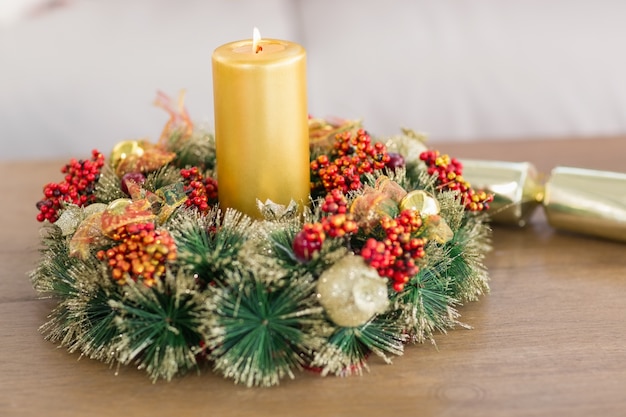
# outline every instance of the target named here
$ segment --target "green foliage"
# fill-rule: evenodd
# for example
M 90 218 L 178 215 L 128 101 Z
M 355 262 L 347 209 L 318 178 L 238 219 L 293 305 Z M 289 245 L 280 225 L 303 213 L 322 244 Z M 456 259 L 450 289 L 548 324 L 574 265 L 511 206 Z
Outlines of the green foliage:
M 197 166 L 203 171 L 215 169 L 215 139 L 213 135 L 207 132 L 195 132 L 190 136 L 185 136 L 182 131 L 178 130 L 172 133 L 168 139 L 167 146 L 170 151 L 175 152 L 177 156 L 173 163 L 179 168 L 183 168 L 191 166 Z
M 480 216 L 466 222 L 458 230 L 451 241 L 447 243 L 444 249 L 446 251 L 440 262 L 446 265 L 445 270 L 448 276 L 452 277 L 449 287 L 449 295 L 463 303 L 477 300 L 479 296 L 489 292 L 488 275 L 483 263 L 485 255 L 490 250 L 490 228 L 483 222 L 484 218 Z M 444 269 L 443 267 L 437 267 L 436 270 Z
M 51 224 L 46 224 L 42 231 L 42 241 L 44 247 L 40 250 L 41 258 L 35 270 L 30 273 L 30 278 L 33 285 L 36 290 L 41 293 L 50 296 L 65 298 L 71 294 L 75 288 L 74 276 L 70 272 L 72 267 L 80 263 L 76 258 L 70 258 L 67 246 L 67 238 L 63 236 L 60 228 Z
M 363 325 L 356 327 L 342 327 L 336 328 L 322 348 L 316 353 L 311 365 L 315 368 L 319 368 L 322 375 L 332 374 L 343 376 L 349 375 L 354 373 L 359 374 L 367 367 L 366 361 L 371 352 L 383 358 L 389 364 L 391 360 L 387 355 L 402 355 L 407 338 L 403 333 L 403 328 L 399 324 L 395 312 L 387 314 L 375 317 Z
M 214 210 L 205 215 L 199 214 L 195 209 L 180 210 L 168 226 L 177 244 L 179 263 L 183 264 L 205 284 L 223 280 L 227 273 L 237 270 L 240 266 L 238 258 L 239 252 L 247 239 L 246 234 L 252 223 L 252 219 L 230 210 L 225 212 L 223 220 L 221 211 Z
M 107 203 L 120 198 L 129 198 L 121 189 L 121 180 L 117 175 L 109 160 L 103 167 L 98 181 L 95 188 L 95 193 L 97 201 L 101 203 Z
M 179 169 L 168 165 L 146 175 L 146 180 L 143 186 L 147 191 L 155 192 L 159 189 L 177 182 L 182 182 Z
M 220 285 L 209 289 L 212 293 L 212 308 L 210 316 L 206 323 L 207 343 L 215 370 L 239 383 L 249 386 L 267 386 L 276 385 L 285 376 L 294 377 L 294 371 L 301 368 L 304 364 L 303 358 L 311 355 L 312 351 L 318 347 L 321 341 L 313 330 L 321 324 L 321 308 L 315 305 L 313 294 L 313 285 L 310 279 L 294 277 L 280 284 L 268 285 L 248 272 L 238 276 L 231 276 L 228 287 Z
M 139 369 L 145 369 L 154 380 L 161 378 L 169 380 L 176 375 L 184 373 L 197 366 L 196 354 L 199 350 L 203 338 L 200 332 L 200 317 L 206 313 L 202 295 L 197 291 L 193 278 L 180 273 L 175 277 L 170 274 L 163 283 L 155 287 L 148 288 L 140 284 L 129 285 L 128 297 L 123 300 L 109 302 L 117 312 L 115 323 L 120 335 L 113 344 L 113 348 L 118 354 L 117 360 L 123 364 L 136 364 Z
M 55 295 L 61 298 L 59 304 L 52 313 L 48 322 L 42 326 L 42 330 L 48 339 L 67 347 L 71 351 L 78 351 L 89 357 L 107 361 L 111 360 L 111 352 L 109 348 L 112 342 L 118 335 L 118 330 L 113 324 L 116 314 L 108 303 L 121 297 L 115 285 L 111 283 L 106 270 L 91 260 L 82 263 L 78 263 L 68 268 L 63 275 L 58 275 L 59 281 L 64 283 L 63 287 L 59 287 Z
M 415 277 L 406 285 L 404 290 L 396 296 L 395 303 L 401 314 L 403 322 L 407 324 L 406 330 L 414 341 L 421 342 L 428 340 L 434 341 L 434 332 L 445 332 L 449 329 L 462 324 L 458 320 L 459 315 L 456 306 L 465 302 L 476 300 L 478 296 L 488 292 L 488 278 L 482 262 L 488 242 L 489 231 L 485 224 L 477 223 L 473 219 L 462 226 L 455 234 L 452 240 L 443 245 L 432 242 L 426 246 L 426 262 Z
M 434 335 L 436 331 L 444 333 L 449 329 L 460 323 L 457 320 L 458 314 L 454 307 L 457 301 L 447 294 L 448 281 L 445 276 L 436 273 L 430 269 L 421 269 L 419 273 L 406 285 L 404 289 L 396 298 L 396 306 L 401 312 L 401 322 L 406 323 L 406 331 L 412 340 L 421 343 L 427 340 L 434 341 Z
M 326 240 L 323 244 L 319 252 L 315 253 L 311 260 L 304 262 L 300 260 L 296 257 L 292 248 L 292 243 L 296 233 L 301 229 L 299 228 L 291 227 L 275 231 L 268 236 L 267 242 L 270 247 L 269 253 L 277 259 L 281 266 L 289 270 L 294 274 L 301 274 L 308 273 L 315 277 L 319 277 L 323 271 L 327 269 L 337 261 L 348 253 L 347 249 L 344 242 L 338 239 Z

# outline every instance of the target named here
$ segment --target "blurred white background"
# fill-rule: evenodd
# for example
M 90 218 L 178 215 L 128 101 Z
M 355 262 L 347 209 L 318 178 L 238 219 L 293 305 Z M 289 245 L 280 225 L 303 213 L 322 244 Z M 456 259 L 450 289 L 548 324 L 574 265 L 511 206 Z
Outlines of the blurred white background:
M 308 86 L 310 113 L 317 117 L 334 116 L 361 120 L 373 135 L 383 136 L 397 133 L 404 126 L 429 133 L 432 142 L 608 135 L 626 134 L 626 24 L 626 1 L 616 0 L 318 0 L 312 1 L 264 0 L 0 0 L 0 160 L 85 156 L 95 147 L 106 153 L 120 140 L 146 137 L 156 141 L 168 115 L 152 105 L 158 89 L 176 98 L 181 88 L 187 91 L 186 105 L 194 121 L 212 131 L 213 115 L 211 53 L 220 44 L 250 37 L 253 26 L 259 27 L 263 36 L 300 42 L 308 52 Z

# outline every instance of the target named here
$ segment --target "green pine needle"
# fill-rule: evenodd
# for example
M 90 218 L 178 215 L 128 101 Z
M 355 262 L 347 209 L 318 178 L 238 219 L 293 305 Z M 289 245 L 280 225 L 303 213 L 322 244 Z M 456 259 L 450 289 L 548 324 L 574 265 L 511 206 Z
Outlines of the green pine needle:
M 159 189 L 164 187 L 178 182 L 182 182 L 182 178 L 180 174 L 180 170 L 172 166 L 168 165 L 148 174 L 147 173 L 145 182 L 142 187 L 151 192 L 155 192 Z
M 196 354 L 200 347 L 203 336 L 199 331 L 200 325 L 200 317 L 206 313 L 202 295 L 197 291 L 194 279 L 185 275 L 181 272 L 175 277 L 168 273 L 165 281 L 150 289 L 140 284 L 128 284 L 128 297 L 123 300 L 111 300 L 110 305 L 118 314 L 115 323 L 120 334 L 113 347 L 117 354 L 117 360 L 124 365 L 134 363 L 141 369 L 145 369 L 153 380 L 160 378 L 169 380 L 178 374 L 182 374 L 193 368 L 197 368 Z
M 41 327 L 41 331 L 45 334 L 46 338 L 68 348 L 70 352 L 78 351 L 89 357 L 107 361 L 111 359 L 109 346 L 117 336 L 118 332 L 113 323 L 115 312 L 109 305 L 109 301 L 120 297 L 116 286 L 108 275 L 108 271 L 101 264 L 88 260 L 82 263 L 78 263 L 67 269 L 64 274 L 58 276 L 64 284 L 62 291 L 57 293 L 62 299 L 51 315 L 49 321 Z
M 184 264 L 205 284 L 215 281 L 223 280 L 227 272 L 237 270 L 240 266 L 238 255 L 247 239 L 246 235 L 252 224 L 252 220 L 245 216 L 232 210 L 227 210 L 222 220 L 222 213 L 215 209 L 206 215 L 202 215 L 193 209 L 180 210 L 168 226 L 177 244 L 178 262 Z
M 102 169 L 97 183 L 95 189 L 96 200 L 101 203 L 107 203 L 120 198 L 129 198 L 121 189 L 121 180 L 117 175 L 110 161 L 104 165 Z
M 80 263 L 76 258 L 71 258 L 69 254 L 67 238 L 63 236 L 60 228 L 52 224 L 46 223 L 42 229 L 42 240 L 43 246 L 40 251 L 41 255 L 41 260 L 35 269 L 30 274 L 30 278 L 35 290 L 45 295 L 56 297 L 65 298 L 72 294 L 75 289 L 75 278 L 70 272 L 71 268 Z
M 180 168 L 191 166 L 198 166 L 202 171 L 211 170 L 215 169 L 215 139 L 213 135 L 205 131 L 196 131 L 189 137 L 184 136 L 182 131 L 174 131 L 168 139 L 167 145 L 169 150 L 177 154 L 174 164 Z
M 421 343 L 427 340 L 434 342 L 434 332 L 446 333 L 448 329 L 460 324 L 457 320 L 459 315 L 454 307 L 458 301 L 447 295 L 449 282 L 444 275 L 436 274 L 432 268 L 422 268 L 418 274 L 407 284 L 402 292 L 396 296 L 396 306 L 400 311 L 401 317 L 400 321 L 406 324 L 405 330 L 413 341 Z
M 479 219 L 474 219 L 465 223 L 455 234 L 452 240 L 446 244 L 441 263 L 446 265 L 446 274 L 451 278 L 448 294 L 462 303 L 477 300 L 479 296 L 489 292 L 488 275 L 483 262 L 485 254 L 490 249 L 490 228 Z M 435 270 L 442 270 L 438 266 Z
M 212 316 L 206 325 L 208 335 L 207 344 L 210 349 L 210 356 L 214 361 L 214 369 L 237 382 L 250 386 L 270 386 L 278 384 L 281 379 L 286 376 L 294 378 L 294 370 L 299 369 L 304 365 L 304 357 L 308 357 L 321 341 L 312 330 L 321 323 L 321 307 L 314 305 L 313 284 L 309 279 L 292 278 L 281 285 L 267 286 L 248 272 L 239 277 L 231 277 L 232 286 L 220 286 L 209 288 L 214 294 Z
M 341 258 L 347 255 L 348 249 L 345 247 L 346 241 L 339 239 L 327 239 L 322 245 L 321 249 L 313 255 L 311 259 L 307 261 L 302 261 L 297 258 L 293 250 L 292 245 L 295 235 L 301 228 L 289 228 L 273 232 L 268 235 L 267 241 L 270 246 L 269 255 L 274 257 L 279 261 L 280 265 L 295 274 L 301 274 L 308 273 L 313 276 L 318 277 L 327 269 Z
M 381 316 L 377 316 L 363 325 L 356 327 L 341 327 L 336 329 L 328 339 L 327 343 L 316 353 L 312 362 L 312 367 L 320 369 L 323 376 L 330 374 L 345 376 L 353 374 L 361 374 L 363 369 L 367 368 L 366 361 L 368 356 L 373 353 L 384 359 L 386 363 L 392 363 L 388 354 L 399 356 L 403 354 L 406 337 L 402 332 L 402 328 L 391 314 Z

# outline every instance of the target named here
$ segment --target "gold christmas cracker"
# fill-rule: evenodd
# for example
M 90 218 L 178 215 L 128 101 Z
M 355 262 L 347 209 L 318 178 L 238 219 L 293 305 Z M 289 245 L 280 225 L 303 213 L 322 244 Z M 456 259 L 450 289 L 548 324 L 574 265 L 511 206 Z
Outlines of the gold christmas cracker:
M 527 162 L 509 162 L 470 160 L 462 160 L 464 177 L 477 189 L 484 189 L 494 194 L 494 199 L 490 211 L 494 223 L 524 226 L 537 206 L 542 205 L 549 224 L 555 229 L 626 242 L 626 174 L 622 173 L 567 167 L 555 167 L 544 182 L 534 166 Z
M 468 160 L 461 160 L 463 167 L 463 176 L 469 181 L 473 188 L 487 190 L 494 194 L 494 199 L 490 206 L 489 212 L 494 222 L 522 226 L 526 225 L 530 216 L 543 199 L 543 185 L 539 182 L 537 171 L 531 163 L 525 162 L 511 162 Z
M 545 194 L 543 202 L 548 221 L 554 228 L 598 236 L 615 240 L 626 241 L 626 174 L 577 168 L 557 167 L 551 173 L 549 181 L 545 184 Z

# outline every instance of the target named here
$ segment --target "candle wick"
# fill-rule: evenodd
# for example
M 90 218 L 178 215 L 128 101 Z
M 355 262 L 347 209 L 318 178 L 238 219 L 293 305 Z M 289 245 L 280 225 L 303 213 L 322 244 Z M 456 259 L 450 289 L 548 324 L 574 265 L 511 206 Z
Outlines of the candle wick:
M 257 54 L 263 50 L 262 46 L 260 44 L 256 46 L 255 54 L 256 52 Z

